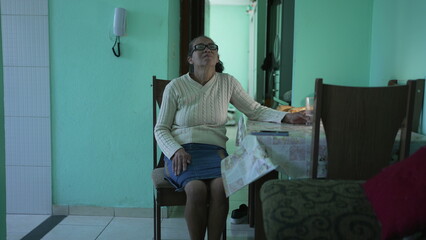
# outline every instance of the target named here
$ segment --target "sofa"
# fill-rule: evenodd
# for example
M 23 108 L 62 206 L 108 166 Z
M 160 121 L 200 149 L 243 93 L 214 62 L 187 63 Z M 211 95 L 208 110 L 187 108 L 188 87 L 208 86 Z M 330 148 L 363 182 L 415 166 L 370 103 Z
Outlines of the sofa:
M 260 192 L 265 232 L 267 239 L 275 240 L 282 239 L 398 239 L 426 239 L 426 146 L 404 160 L 387 167 L 367 181 L 351 180 L 319 179 L 271 180 L 263 185 Z

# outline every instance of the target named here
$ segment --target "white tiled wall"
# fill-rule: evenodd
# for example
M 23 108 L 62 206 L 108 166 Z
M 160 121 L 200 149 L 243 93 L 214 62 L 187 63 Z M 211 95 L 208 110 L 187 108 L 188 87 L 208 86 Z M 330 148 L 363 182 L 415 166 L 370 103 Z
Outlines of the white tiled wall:
M 0 0 L 3 56 L 5 120 L 6 154 L 6 189 L 7 213 L 42 214 L 51 214 L 52 197 L 51 188 L 51 145 L 50 122 L 50 90 L 49 67 L 48 0 Z

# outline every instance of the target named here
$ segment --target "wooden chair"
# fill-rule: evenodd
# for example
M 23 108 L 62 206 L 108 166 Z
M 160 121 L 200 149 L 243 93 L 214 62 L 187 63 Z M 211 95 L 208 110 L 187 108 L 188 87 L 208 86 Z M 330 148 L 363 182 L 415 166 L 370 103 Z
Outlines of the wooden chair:
M 165 179 L 164 172 L 164 154 L 162 153 L 158 157 L 158 146 L 153 133 L 153 165 L 152 178 L 154 186 L 154 240 L 161 239 L 161 206 L 180 206 L 185 205 L 186 201 L 186 196 L 185 192 L 176 192 L 174 187 Z M 157 104 L 159 109 L 161 107 L 163 92 L 166 86 L 170 81 L 168 80 L 157 79 L 154 75 L 152 80 L 153 98 L 153 129 L 157 121 Z
M 175 191 L 175 187 L 168 182 L 165 178 L 164 171 L 164 154 L 162 153 L 158 157 L 158 148 L 156 140 L 153 133 L 153 164 L 152 179 L 154 186 L 154 239 L 157 240 L 161 239 L 161 206 L 184 206 L 186 203 L 186 196 L 185 192 L 179 192 Z M 161 107 L 164 89 L 170 81 L 170 80 L 157 79 L 154 75 L 152 80 L 153 96 L 153 130 L 157 121 L 157 108 Z M 222 235 L 222 239 L 226 240 L 226 226 Z
M 417 82 L 416 87 L 415 94 L 414 107 L 413 114 L 412 131 L 417 133 L 421 133 L 421 128 L 422 126 L 421 121 L 425 118 L 421 116 L 425 115 L 424 114 L 422 110 L 423 110 L 424 102 L 425 80 L 426 79 L 417 79 L 416 82 Z M 401 81 L 397 80 L 393 79 L 395 80 L 389 80 L 388 85 L 389 86 L 405 85 L 405 81 Z
M 401 141 L 401 150 L 400 161 L 407 156 L 409 149 L 414 97 L 415 81 L 409 81 L 407 85 L 394 87 L 347 87 L 324 84 L 322 79 L 317 79 L 315 91 L 315 107 L 312 137 L 312 179 L 278 180 L 270 180 L 263 185 L 260 192 L 262 205 L 265 234 L 268 239 L 380 239 L 381 227 L 372 207 L 363 190 L 361 183 L 379 173 L 381 169 L 389 165 L 396 135 L 402 124 Z M 323 124 L 327 142 L 327 179 L 317 179 L 317 170 L 320 120 Z
M 399 161 L 408 156 L 411 134 L 413 113 L 414 93 L 416 86 L 416 81 L 408 81 L 407 85 L 390 87 L 349 87 L 324 84 L 322 79 L 316 79 L 315 96 L 315 111 L 313 123 L 312 142 L 312 178 L 316 178 L 318 159 L 320 122 L 322 119 L 327 142 L 327 178 L 338 179 L 365 180 L 378 173 L 381 169 L 390 164 L 392 150 L 398 130 L 401 129 L 401 140 Z

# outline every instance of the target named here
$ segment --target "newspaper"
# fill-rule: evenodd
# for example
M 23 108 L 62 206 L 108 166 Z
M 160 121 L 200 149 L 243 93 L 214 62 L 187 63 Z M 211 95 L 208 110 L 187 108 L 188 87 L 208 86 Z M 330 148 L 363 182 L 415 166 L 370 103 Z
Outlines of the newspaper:
M 239 144 L 239 146 L 234 153 L 222 160 L 221 165 L 222 176 L 224 184 L 226 196 L 229 197 L 229 196 L 245 186 L 270 172 L 276 169 L 278 165 L 272 163 L 271 159 L 268 157 L 264 147 L 259 142 L 255 135 L 247 135 Z

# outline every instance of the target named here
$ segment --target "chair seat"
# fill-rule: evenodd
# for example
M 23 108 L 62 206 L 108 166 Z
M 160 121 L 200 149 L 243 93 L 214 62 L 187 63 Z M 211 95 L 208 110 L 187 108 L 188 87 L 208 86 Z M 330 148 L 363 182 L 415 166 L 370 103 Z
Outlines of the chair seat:
M 164 168 L 155 168 L 152 172 L 152 177 L 153 183 L 156 189 L 161 188 L 174 188 L 174 186 L 172 185 L 165 179 Z
M 361 185 L 362 181 L 342 180 L 324 180 L 303 179 L 299 180 L 272 180 L 267 182 L 262 186 L 261 195 L 265 232 L 268 239 L 380 239 L 380 227 L 378 221 L 368 200 L 365 196 Z

